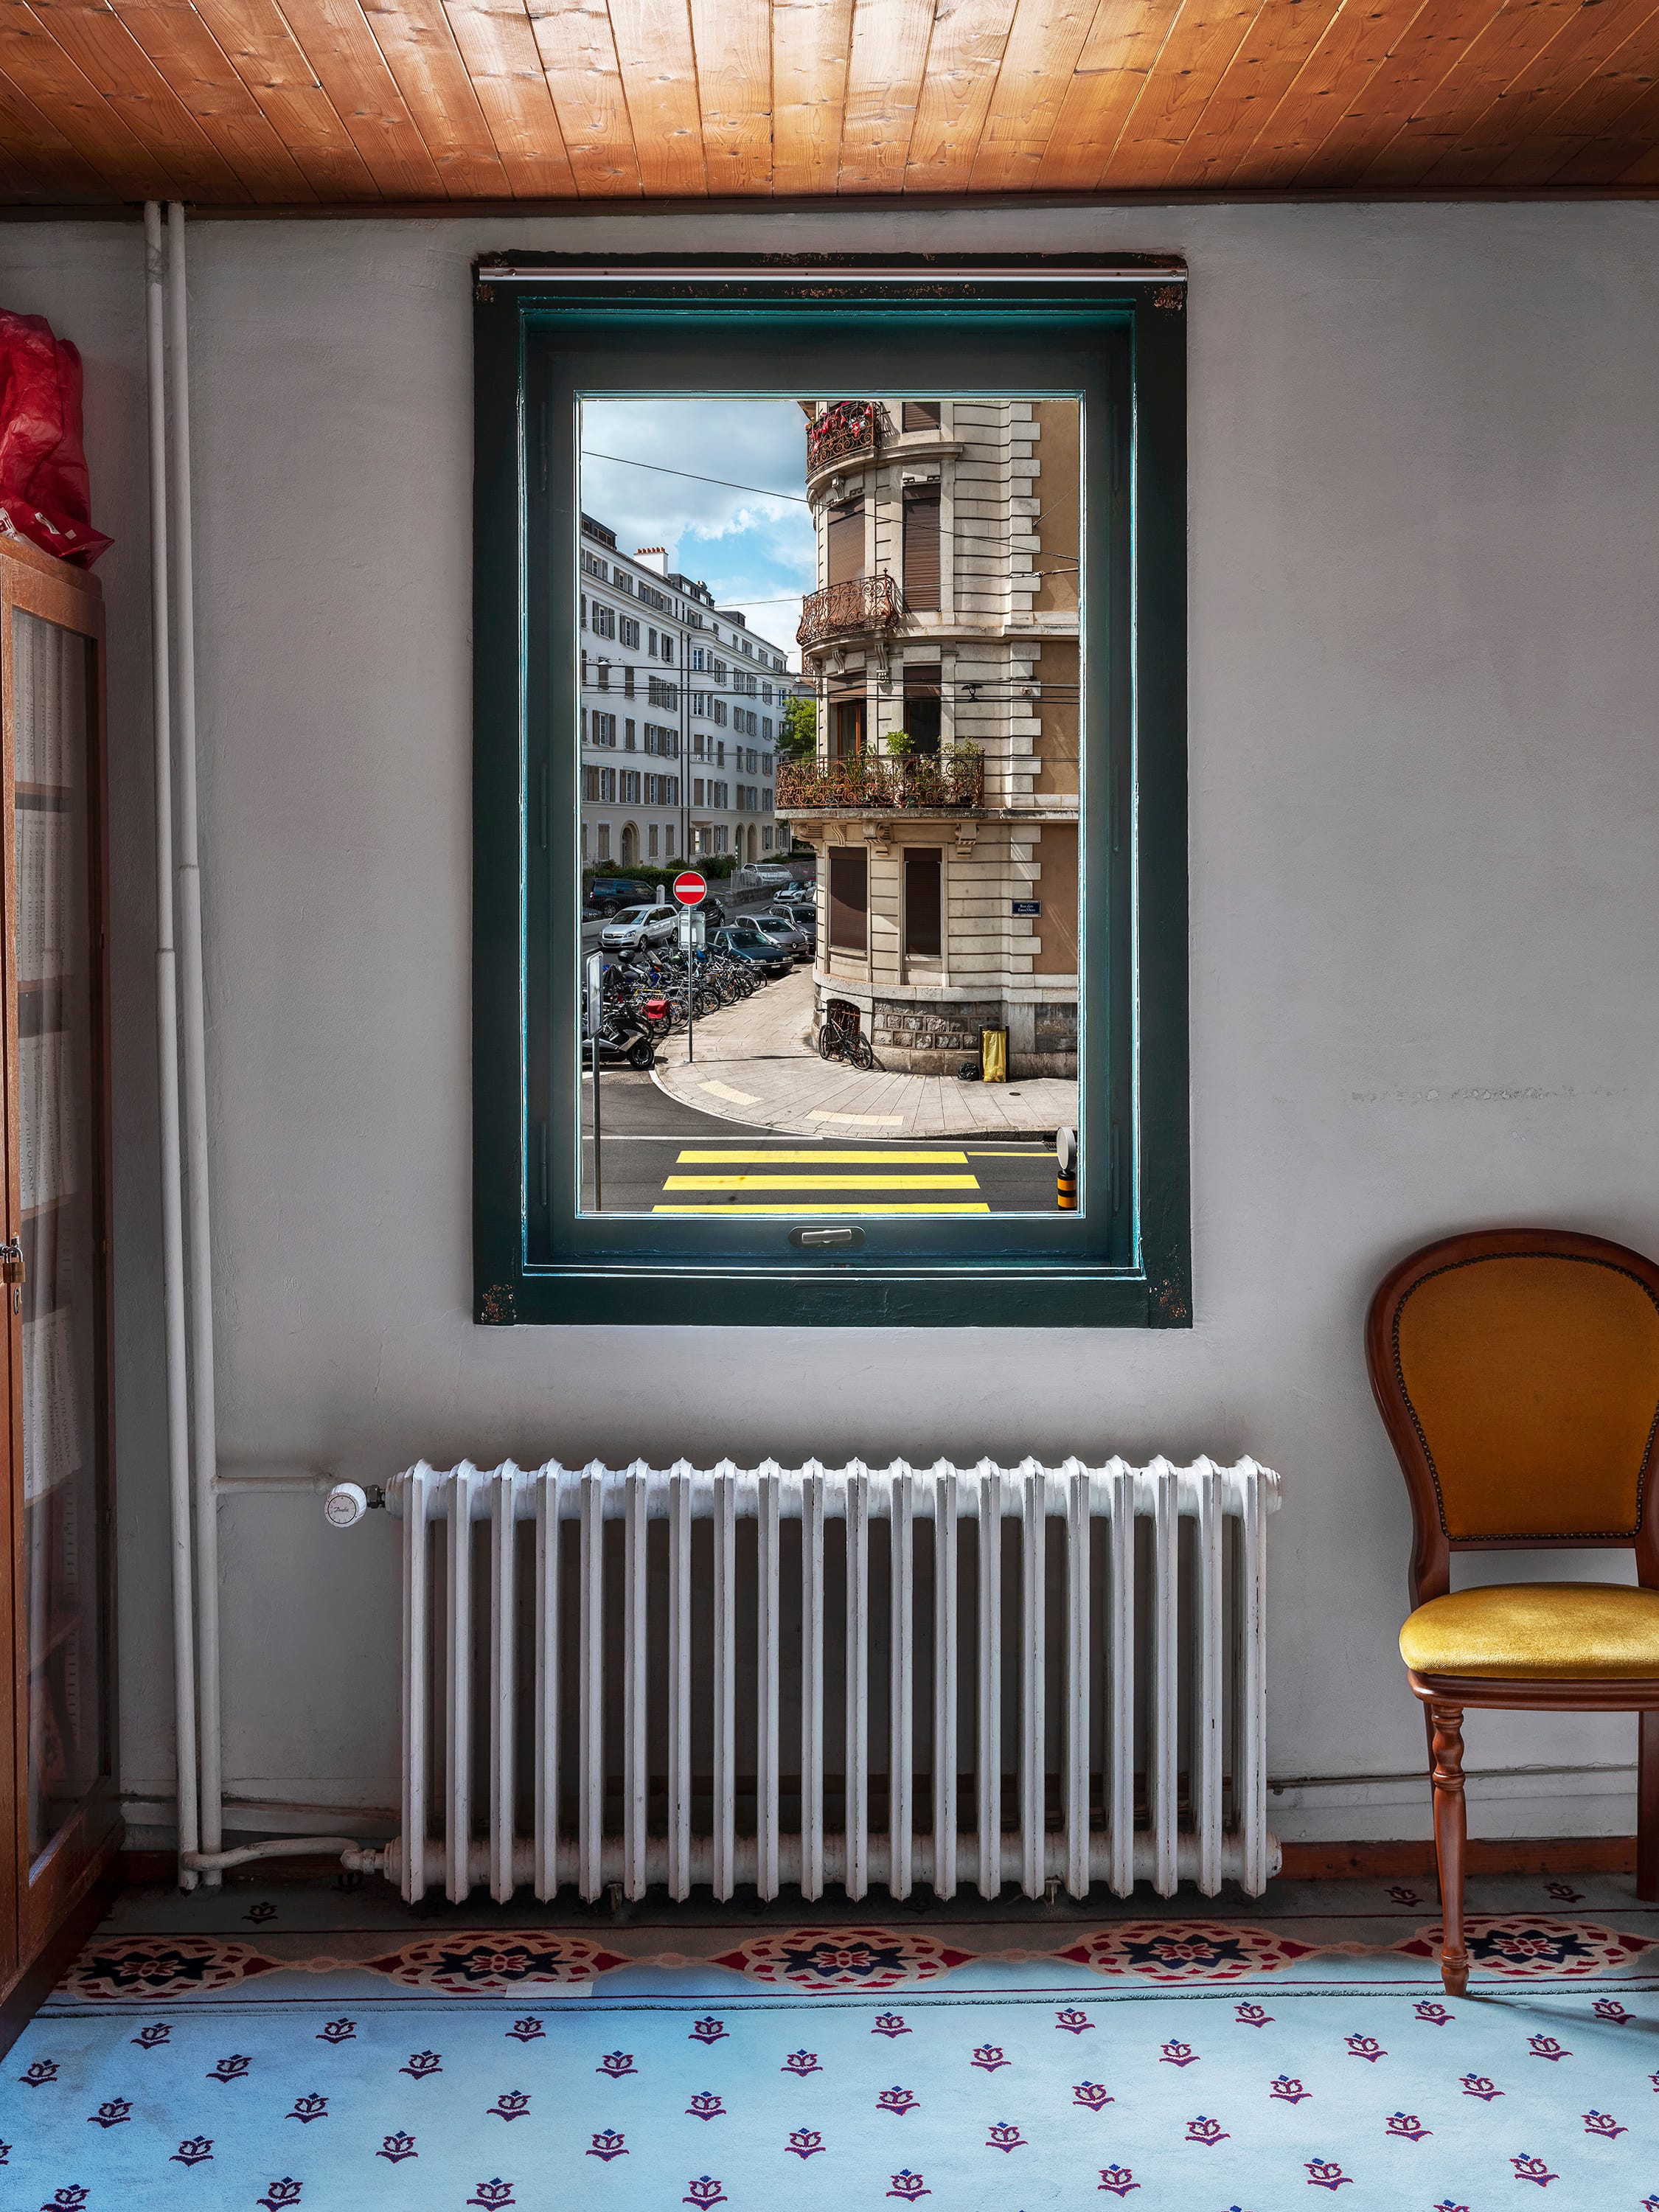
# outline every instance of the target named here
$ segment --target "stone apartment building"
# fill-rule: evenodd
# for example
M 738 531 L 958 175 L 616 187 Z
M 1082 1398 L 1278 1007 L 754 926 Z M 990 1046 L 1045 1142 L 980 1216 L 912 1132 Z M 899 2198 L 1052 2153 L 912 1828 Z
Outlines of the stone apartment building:
M 823 927 L 814 973 L 818 998 L 853 1002 L 886 1068 L 950 1073 L 978 1048 L 982 1027 L 1006 1028 L 1012 1077 L 1077 1072 L 1079 732 L 1079 416 L 1074 401 L 939 400 L 811 402 L 806 483 L 817 520 L 818 587 L 805 601 L 798 638 L 819 697 L 817 760 L 781 773 L 780 812 L 818 854 Z
M 719 607 L 707 585 L 667 569 L 662 548 L 643 548 L 626 556 L 608 526 L 582 514 L 579 602 L 582 859 L 586 866 L 626 868 L 730 854 L 749 862 L 787 848 L 789 834 L 775 817 L 775 744 L 784 700 L 793 682 L 783 652 L 750 630 L 743 614 Z

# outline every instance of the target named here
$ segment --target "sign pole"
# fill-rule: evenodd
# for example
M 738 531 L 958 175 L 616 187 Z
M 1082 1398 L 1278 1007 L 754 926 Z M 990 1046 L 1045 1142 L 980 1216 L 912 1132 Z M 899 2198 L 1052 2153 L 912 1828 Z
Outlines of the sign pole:
M 695 1065 L 695 956 L 702 937 L 695 911 L 707 896 L 707 882 L 701 874 L 686 869 L 675 878 L 672 888 L 679 908 L 680 944 L 685 963 L 688 1065 Z
M 597 951 L 589 955 L 586 961 L 587 997 L 587 1030 L 592 1057 L 592 1104 L 594 1211 L 602 1212 L 600 1068 L 605 963 L 602 953 Z

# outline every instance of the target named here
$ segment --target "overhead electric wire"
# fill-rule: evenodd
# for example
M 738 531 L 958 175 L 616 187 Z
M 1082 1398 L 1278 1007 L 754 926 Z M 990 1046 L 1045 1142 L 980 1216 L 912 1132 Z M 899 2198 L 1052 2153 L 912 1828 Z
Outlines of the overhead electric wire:
M 810 506 L 813 503 L 802 495 L 702 475 L 663 465 L 648 463 L 629 457 L 611 455 L 590 450 L 582 454 L 584 462 L 589 459 L 602 460 L 676 476 L 688 479 Z

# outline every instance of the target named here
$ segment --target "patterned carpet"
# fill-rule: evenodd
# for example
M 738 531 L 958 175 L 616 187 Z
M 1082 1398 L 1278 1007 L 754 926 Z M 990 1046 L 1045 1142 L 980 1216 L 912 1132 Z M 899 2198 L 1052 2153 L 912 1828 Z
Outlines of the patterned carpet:
M 806 2212 L 915 2204 L 930 2212 L 1014 2212 L 1101 2200 L 1142 2212 L 1265 2212 L 1334 2200 L 1354 2212 L 1484 2212 L 1549 2193 L 1557 2206 L 1659 2212 L 1659 1915 L 1634 1906 L 1627 1879 L 1485 1884 L 1473 1899 L 1471 1995 L 1446 2000 L 1430 1957 L 1436 1929 L 1412 1886 L 1283 1885 L 1245 1910 L 1197 1899 L 1113 1920 L 1067 1911 L 1009 1920 L 903 1914 L 805 1927 L 773 1917 L 582 1914 L 580 1927 L 471 1905 L 411 1917 L 387 1893 L 278 1889 L 125 1900 L 0 2067 L 0 2205 L 12 2212 L 138 2212 L 183 2205 L 262 2212 L 508 2212 L 770 2211 L 781 2188 Z

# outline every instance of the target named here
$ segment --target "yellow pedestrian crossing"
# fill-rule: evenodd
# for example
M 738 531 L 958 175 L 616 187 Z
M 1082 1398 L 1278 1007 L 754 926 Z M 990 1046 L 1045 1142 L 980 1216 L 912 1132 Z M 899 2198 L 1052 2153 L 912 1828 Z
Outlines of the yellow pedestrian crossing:
M 652 1207 L 656 1213 L 842 1214 L 984 1214 L 991 1211 L 987 1200 L 955 1195 L 981 1189 L 963 1152 L 939 1149 L 778 1147 L 685 1148 L 678 1154 L 676 1170 L 699 1169 L 714 1172 L 671 1172 L 664 1177 L 663 1199 Z M 793 1200 L 762 1196 L 762 1193 L 802 1193 Z M 926 1200 L 901 1194 L 939 1193 Z M 707 1199 L 678 1195 L 708 1192 Z

